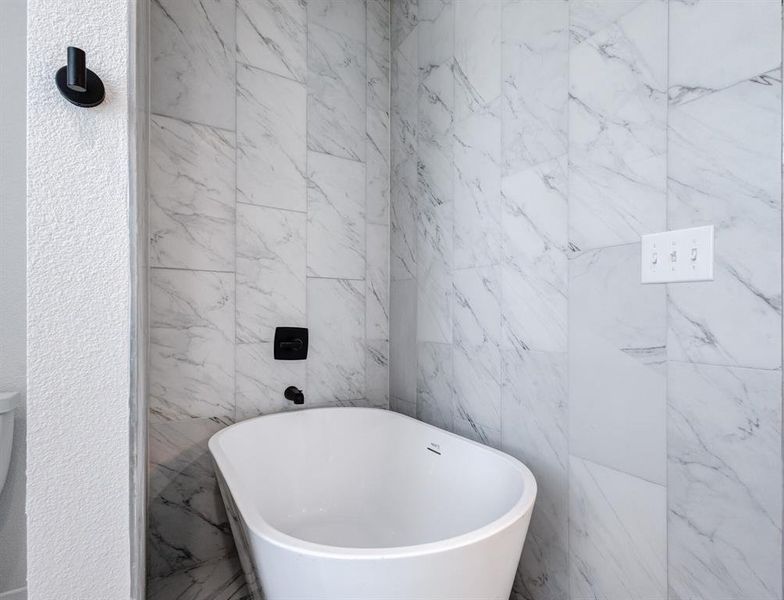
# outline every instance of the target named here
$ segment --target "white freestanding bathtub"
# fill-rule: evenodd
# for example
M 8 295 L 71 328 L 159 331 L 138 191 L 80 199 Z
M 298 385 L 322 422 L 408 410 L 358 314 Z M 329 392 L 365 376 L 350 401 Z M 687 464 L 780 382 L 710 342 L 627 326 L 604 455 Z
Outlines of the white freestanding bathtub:
M 274 414 L 238 423 L 215 434 L 209 443 L 243 568 L 254 597 L 270 600 L 375 600 L 508 599 L 536 495 L 536 482 L 530 470 L 510 456 L 394 412 L 367 408 L 321 408 Z

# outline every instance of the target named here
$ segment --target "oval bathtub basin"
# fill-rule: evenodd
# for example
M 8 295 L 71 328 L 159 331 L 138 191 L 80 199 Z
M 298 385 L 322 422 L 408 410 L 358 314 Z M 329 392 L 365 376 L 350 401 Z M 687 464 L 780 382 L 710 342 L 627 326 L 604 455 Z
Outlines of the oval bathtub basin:
M 254 597 L 270 600 L 371 600 L 508 599 L 536 495 L 536 482 L 531 472 L 519 461 L 503 453 L 394 412 L 367 408 L 319 408 L 264 416 L 238 423 L 215 434 L 208 442 L 245 574 Z

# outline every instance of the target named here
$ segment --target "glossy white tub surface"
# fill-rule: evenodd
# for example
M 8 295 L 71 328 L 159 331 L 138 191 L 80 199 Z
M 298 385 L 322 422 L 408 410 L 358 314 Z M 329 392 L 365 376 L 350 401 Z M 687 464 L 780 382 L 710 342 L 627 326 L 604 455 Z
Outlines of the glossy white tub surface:
M 530 471 L 519 461 L 503 453 L 394 412 L 367 408 L 319 408 L 267 415 L 239 423 L 216 433 L 209 442 L 243 567 L 254 595 L 269 600 L 323 600 L 508 599 L 536 495 L 536 482 Z

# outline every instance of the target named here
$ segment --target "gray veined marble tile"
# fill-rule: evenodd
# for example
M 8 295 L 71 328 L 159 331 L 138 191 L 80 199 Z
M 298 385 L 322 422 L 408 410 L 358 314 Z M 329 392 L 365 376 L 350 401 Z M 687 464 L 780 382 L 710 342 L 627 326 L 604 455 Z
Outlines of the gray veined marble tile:
M 647 0 L 613 24 L 580 44 L 572 47 L 570 54 L 569 150 L 570 168 L 570 225 L 573 242 L 580 250 L 637 241 L 640 234 L 664 228 L 666 206 L 662 191 L 666 175 L 666 142 L 667 4 L 661 0 Z
M 417 361 L 416 396 L 416 417 L 423 421 L 446 430 L 452 430 L 454 407 L 453 373 L 452 368 L 452 346 L 448 344 L 442 344 L 425 342 L 416 344 Z
M 663 599 L 667 597 L 667 557 L 666 488 L 662 486 L 574 457 L 570 457 L 570 579 L 571 599 L 586 599 L 627 600 L 633 598 Z
M 532 470 L 537 481 L 537 499 L 514 585 L 512 600 L 568 598 L 568 400 L 567 359 L 564 353 L 525 352 L 504 354 L 502 360 L 501 433 L 501 449 L 516 457 Z
M 452 202 L 437 206 L 429 205 L 419 211 L 417 233 L 417 340 L 445 343 L 452 343 L 453 282 L 452 234 L 453 228 Z
M 501 302 L 500 269 L 496 267 L 482 267 L 484 268 L 458 270 L 454 271 L 454 283 L 453 340 L 457 343 L 468 345 L 480 345 L 486 342 L 498 346 L 500 342 L 501 330 Z
M 781 376 L 779 371 L 764 371 L 671 362 L 669 367 L 668 432 L 668 460 L 669 580 L 670 598 L 681 600 L 689 598 L 781 598 L 781 530 L 782 498 L 781 427 Z
M 234 129 L 235 119 L 234 105 L 235 43 L 235 0 L 202 0 L 198 5 L 180 0 L 153 0 L 151 4 L 150 23 L 151 28 L 150 101 L 151 112 L 180 118 L 226 129 Z
M 307 143 L 310 150 L 359 161 L 365 160 L 366 101 L 366 72 L 365 17 L 364 2 L 361 10 L 354 10 L 352 4 L 347 2 L 324 2 L 328 7 L 326 13 L 330 18 L 320 16 L 323 10 L 315 8 L 308 10 L 308 110 Z M 342 4 L 346 10 L 341 10 L 332 18 L 333 9 L 338 9 Z M 357 28 L 362 35 L 354 37 L 353 30 Z M 329 27 L 319 24 L 328 23 Z
M 306 215 L 296 212 L 239 204 L 237 213 L 236 320 L 236 338 L 239 343 L 273 342 L 275 327 L 280 326 L 306 327 Z
M 283 76 L 304 82 L 307 74 L 306 56 L 307 46 L 307 16 L 305 0 L 237 0 L 237 23 L 237 61 Z
M 417 157 L 418 103 L 418 88 L 419 78 L 416 49 L 416 36 L 410 36 L 410 41 L 396 51 L 392 67 L 391 143 L 390 236 L 391 253 L 390 270 L 392 281 L 416 277 L 416 233 L 418 186 Z
M 463 413 L 458 410 L 455 415 L 453 428 L 453 432 L 470 440 L 498 449 L 501 447 L 501 433 L 499 429 L 481 424 L 472 420 L 471 416 Z
M 236 419 L 241 420 L 267 414 L 299 408 L 283 396 L 286 387 L 294 385 L 305 393 L 306 402 L 310 401 L 307 379 L 306 361 L 283 361 L 274 359 L 273 342 L 237 342 L 235 353 L 236 367 L 236 386 L 235 391 Z M 288 323 L 281 320 L 280 323 Z
M 665 363 L 666 315 L 666 294 L 663 286 L 644 286 L 639 283 L 640 251 L 638 243 L 587 252 L 570 262 L 569 309 L 570 453 L 663 485 L 666 478 L 666 367 Z
M 308 276 L 354 279 L 365 279 L 365 167 L 363 163 L 319 153 L 308 152 Z
M 456 268 L 462 268 L 494 265 L 500 263 L 501 207 L 501 127 L 500 102 L 495 102 L 484 109 L 456 122 L 454 126 L 453 158 L 454 164 L 454 263 Z
M 367 242 L 366 261 L 367 265 L 366 278 L 366 335 L 368 339 L 389 340 L 389 227 L 382 225 L 371 225 L 367 225 Z
M 504 5 L 502 15 L 502 141 L 504 174 L 512 174 L 531 166 L 566 154 L 568 139 L 568 117 L 569 3 L 562 1 L 545 2 L 525 0 L 515 0 Z
M 339 401 L 357 400 L 365 398 L 365 294 L 364 281 L 357 281 L 338 279 L 322 279 L 308 278 L 308 302 L 309 352 L 307 371 L 309 396 L 312 403 L 333 403 Z
M 148 580 L 147 596 L 149 600 L 181 600 L 186 598 L 190 600 L 251 600 L 251 596 L 247 588 L 240 564 L 236 556 L 206 561 L 192 568 L 185 569 L 157 578 L 153 577 Z
M 608 27 L 618 19 L 644 2 L 646 0 L 570 0 L 569 4 L 570 16 L 570 37 L 572 44 L 578 44 Z
M 669 285 L 670 314 L 668 345 L 669 358 L 705 363 L 777 369 L 781 360 L 781 179 L 779 158 L 781 139 L 781 73 L 777 71 L 689 102 L 671 107 L 669 121 L 669 226 L 675 228 L 715 223 L 715 280 L 710 283 Z
M 416 402 L 403 400 L 398 398 L 390 397 L 390 410 L 403 414 L 412 418 L 416 418 Z
M 501 218 L 502 226 L 500 241 L 502 256 L 501 280 L 502 298 L 502 344 L 507 349 L 566 352 L 567 334 L 567 216 L 568 212 L 567 167 L 565 157 L 537 165 L 502 180 Z
M 385 340 L 378 340 L 368 339 L 366 343 L 366 399 L 369 406 L 387 409 L 390 403 L 389 394 L 389 342 Z
M 199 418 L 170 422 L 153 419 L 150 423 L 149 459 L 150 463 L 149 494 L 149 574 L 151 578 L 159 577 L 212 560 L 226 557 L 234 552 L 234 544 L 215 478 L 212 460 L 207 447 L 208 438 L 231 422 L 227 420 Z
M 391 281 L 390 288 L 390 396 L 405 402 L 416 403 L 416 398 L 417 365 L 416 338 L 417 287 L 414 279 Z
M 317 25 L 358 41 L 365 42 L 366 30 L 366 8 L 367 0 L 307 0 L 308 25 Z
M 157 269 L 150 269 L 150 345 L 149 352 L 150 408 L 159 418 L 175 420 L 199 417 L 228 417 L 234 414 L 233 390 L 234 386 L 234 316 L 235 308 L 234 275 L 230 273 Z
M 234 269 L 234 134 L 223 130 L 153 115 L 150 122 L 150 145 L 148 183 L 150 199 L 149 213 L 150 229 L 150 265 L 154 267 L 166 267 L 230 271 Z
M 501 94 L 501 3 L 496 0 L 475 0 L 471 2 L 459 1 L 455 3 L 454 21 L 455 25 L 454 53 L 455 59 L 455 111 L 457 119 L 462 119 L 470 114 L 487 106 Z
M 501 355 L 498 346 L 490 342 L 476 345 L 456 343 L 452 346 L 453 360 L 455 400 L 455 422 L 462 420 L 488 430 L 497 431 L 500 439 L 501 421 Z
M 417 18 L 418 0 L 395 0 L 390 1 L 391 21 L 391 45 L 393 50 L 399 47 L 404 41 L 410 37 L 409 34 L 414 31 L 417 23 Z
M 238 202 L 302 211 L 306 209 L 306 93 L 304 84 L 257 69 L 239 64 L 237 70 L 237 198 Z
M 420 71 L 426 73 L 433 67 L 447 63 L 451 63 L 454 53 L 454 37 L 455 33 L 454 20 L 454 0 L 419 0 L 416 32 L 418 37 L 418 59 Z
M 734 0 L 720 1 L 703 0 L 686 2 L 671 2 L 669 16 L 669 95 L 672 103 L 686 102 L 698 97 L 779 68 L 781 64 L 781 3 L 768 0 Z
M 390 43 L 390 4 L 388 0 L 367 0 L 366 37 L 367 73 L 366 77 L 367 87 L 367 109 L 374 108 L 388 115 L 390 110 L 390 72 L 391 68 Z

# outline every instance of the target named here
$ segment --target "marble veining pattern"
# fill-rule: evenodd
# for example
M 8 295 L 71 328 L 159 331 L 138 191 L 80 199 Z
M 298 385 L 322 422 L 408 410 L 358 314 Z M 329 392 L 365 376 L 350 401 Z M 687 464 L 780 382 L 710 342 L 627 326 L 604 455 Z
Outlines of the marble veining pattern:
M 150 266 L 231 271 L 234 267 L 234 169 L 235 135 L 231 132 L 160 116 L 152 116 L 150 124 L 150 146 L 148 180 L 149 193 Z
M 234 356 L 234 275 L 229 273 L 160 269 L 152 269 L 150 273 L 149 360 L 150 409 L 157 418 L 177 420 L 185 418 L 233 416 Z
M 671 362 L 669 366 L 668 430 L 668 465 L 669 579 L 670 597 L 678 600 L 695 597 L 714 598 L 781 598 L 781 515 L 782 493 L 781 430 L 781 372 Z
M 303 84 L 251 67 L 237 64 L 237 201 L 252 204 L 302 211 L 306 210 L 306 147 L 305 143 L 306 121 L 306 89 Z
M 150 106 L 151 112 L 226 129 L 234 129 L 235 39 L 235 0 L 201 0 L 196 4 L 179 0 L 152 0 L 150 14 Z
M 237 0 L 236 27 L 237 61 L 279 75 L 304 82 L 307 76 L 306 52 L 307 48 L 307 17 L 305 0 Z
M 324 154 L 308 152 L 308 275 L 312 277 L 363 279 L 365 275 L 365 164 Z

